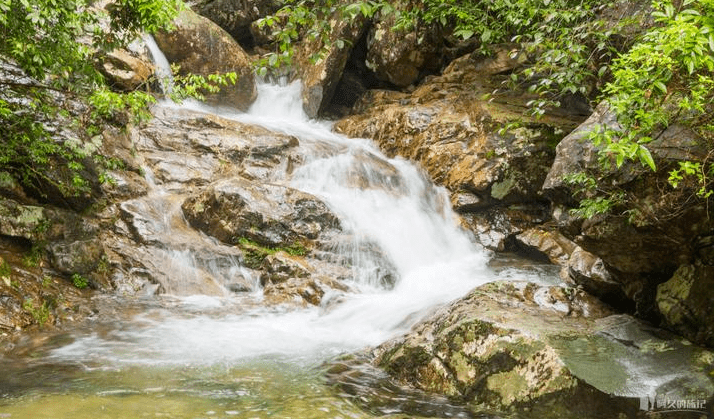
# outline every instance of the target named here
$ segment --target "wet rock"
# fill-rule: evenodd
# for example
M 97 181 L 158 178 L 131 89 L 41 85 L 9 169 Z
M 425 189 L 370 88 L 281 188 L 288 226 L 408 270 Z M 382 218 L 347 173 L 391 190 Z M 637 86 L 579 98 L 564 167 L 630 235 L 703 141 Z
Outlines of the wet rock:
M 295 137 L 273 132 L 261 127 L 241 123 L 217 116 L 189 110 L 156 107 L 153 111 L 156 117 L 147 126 L 133 133 L 133 144 L 144 156 L 144 161 L 159 180 L 174 189 L 184 192 L 188 186 L 205 185 L 221 178 L 237 175 L 253 180 L 269 182 L 290 172 L 292 168 L 302 158 L 294 151 L 299 143 Z
M 435 182 L 448 188 L 460 214 L 478 213 L 493 209 L 502 213 L 517 230 L 502 229 L 494 223 L 494 234 L 508 236 L 530 226 L 526 220 L 549 220 L 548 202 L 541 194 L 541 187 L 553 160 L 554 147 L 563 134 L 577 126 L 582 119 L 555 114 L 547 115 L 539 121 L 524 116 L 522 110 L 529 98 L 528 94 L 495 95 L 491 100 L 485 100 L 499 85 L 505 76 L 493 72 L 519 64 L 518 53 L 511 63 L 508 44 L 495 52 L 495 59 L 471 54 L 457 59 L 446 68 L 441 76 L 426 78 L 411 94 L 372 90 L 367 92 L 354 108 L 354 115 L 341 119 L 335 126 L 335 130 L 349 136 L 372 138 L 388 156 L 401 156 L 419 163 Z M 494 238 L 492 247 L 498 248 L 502 239 Z M 477 234 L 484 235 L 485 231 L 481 229 Z
M 562 266 L 566 265 L 577 246 L 557 231 L 548 230 L 540 228 L 531 228 L 517 235 L 516 239 L 524 245 L 528 246 L 545 254 L 553 264 Z
M 623 291 L 620 283 L 614 280 L 612 276 L 606 268 L 602 260 L 593 254 L 584 250 L 577 245 L 570 256 L 566 265 L 567 269 L 568 277 L 572 282 L 578 285 L 591 294 L 600 298 L 605 301 L 622 310 L 627 312 L 633 309 L 632 304 Z
M 284 304 L 301 306 L 310 305 L 319 305 L 325 292 L 319 283 L 312 279 L 306 278 L 291 278 L 283 282 L 276 284 L 269 284 L 264 290 L 264 294 L 265 302 L 272 305 Z
M 658 285 L 656 299 L 657 305 L 667 327 L 696 342 L 711 346 L 713 341 L 713 297 L 712 266 L 706 266 L 698 264 L 681 265 L 669 280 Z
M 46 268 L 46 261 L 43 257 L 38 260 L 28 257 L 30 250 L 27 245 L 5 237 L 0 237 L 0 340 L 33 325 L 46 328 L 84 319 L 88 315 L 87 304 L 82 292 L 52 270 Z
M 235 107 L 240 110 L 247 110 L 255 99 L 257 94 L 251 63 L 247 55 L 231 36 L 218 26 L 209 20 L 185 8 L 174 22 L 176 26 L 174 30 L 170 32 L 159 31 L 154 35 L 157 43 L 170 62 L 180 65 L 182 74 L 192 73 L 206 76 L 217 73 L 236 72 L 238 79 L 235 85 L 223 87 L 220 93 L 207 95 L 207 101 L 212 104 Z
M 67 275 L 80 274 L 84 275 L 90 273 L 96 269 L 104 253 L 103 247 L 101 242 L 97 240 L 83 240 L 66 243 L 62 242 L 53 243 L 47 247 L 53 267 Z
M 47 229 L 51 221 L 47 216 L 43 207 L 35 206 L 22 205 L 11 199 L 0 199 L 0 235 L 24 238 L 30 241 L 34 241 L 40 238 Z
M 233 178 L 220 181 L 211 185 L 203 192 L 186 200 L 182 206 L 186 218 L 192 226 L 213 236 L 226 243 L 235 244 L 242 238 L 250 240 L 264 246 L 275 247 L 289 247 L 298 242 L 315 240 L 325 231 L 339 228 L 339 221 L 320 200 L 309 194 L 287 187 L 271 184 L 257 184 L 241 178 Z
M 277 284 L 285 282 L 291 278 L 308 278 L 314 271 L 302 258 L 289 255 L 288 253 L 281 251 L 274 254 L 266 256 L 260 267 L 262 272 L 261 277 L 261 284 L 264 286 L 270 283 Z
M 443 394 L 464 403 L 476 413 L 491 409 L 501 412 L 518 412 L 525 417 L 594 418 L 638 417 L 641 397 L 667 393 L 675 397 L 708 399 L 713 386 L 707 374 L 712 363 L 712 354 L 626 316 L 612 315 L 609 308 L 582 291 L 517 282 L 487 284 L 476 289 L 466 297 L 438 311 L 417 325 L 406 335 L 388 342 L 374 350 L 375 362 L 400 384 L 407 385 L 429 392 Z

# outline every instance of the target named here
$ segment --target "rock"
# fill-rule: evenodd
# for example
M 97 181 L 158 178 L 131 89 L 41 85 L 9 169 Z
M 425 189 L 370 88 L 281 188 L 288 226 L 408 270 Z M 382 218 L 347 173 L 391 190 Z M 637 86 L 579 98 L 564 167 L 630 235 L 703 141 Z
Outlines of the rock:
M 667 393 L 672 397 L 708 399 L 712 391 L 712 384 L 707 372 L 712 364 L 712 353 L 676 339 L 627 316 L 613 315 L 609 308 L 582 291 L 517 282 L 509 283 L 498 282 L 479 287 L 464 298 L 440 309 L 417 325 L 406 335 L 385 343 L 373 351 L 374 363 L 385 370 L 398 384 L 411 386 L 428 392 L 442 394 L 467 405 L 476 414 L 487 411 L 529 413 L 523 417 L 596 418 L 639 417 L 640 398 Z
M 544 193 L 554 201 L 574 203 L 572 187 L 566 183 L 565 177 L 570 174 L 587 173 L 600 170 L 601 166 L 599 162 L 599 149 L 593 142 L 588 139 L 591 132 L 600 129 L 606 129 L 618 131 L 622 130 L 613 112 L 609 110 L 606 103 L 600 103 L 590 117 L 561 140 L 556 147 L 556 155 L 543 184 Z M 604 174 L 608 178 L 607 182 L 617 185 L 621 185 L 631 181 L 643 172 L 643 168 L 631 162 L 627 162 L 617 171 L 614 166 Z
M 582 119 L 554 114 L 537 121 L 523 115 L 523 107 L 530 98 L 528 94 L 497 95 L 488 101 L 483 96 L 491 94 L 506 76 L 492 73 L 519 63 L 519 58 L 509 61 L 511 45 L 497 46 L 494 59 L 472 54 L 461 57 L 448 66 L 441 76 L 427 78 L 410 94 L 373 90 L 367 92 L 354 108 L 354 115 L 346 117 L 336 123 L 335 130 L 351 137 L 372 138 L 388 156 L 398 155 L 416 162 L 428 172 L 432 180 L 448 189 L 460 214 L 479 213 L 493 209 L 509 219 L 515 230 L 498 228 L 494 220 L 494 234 L 508 236 L 529 227 L 534 220 L 546 221 L 550 217 L 547 201 L 540 191 L 553 159 L 555 145 L 564 133 L 576 127 Z M 503 247 L 502 239 L 494 238 L 493 248 Z M 484 235 L 486 230 L 481 228 L 477 235 Z
M 102 57 L 99 69 L 106 78 L 109 85 L 116 89 L 128 92 L 134 91 L 147 84 L 150 78 L 154 73 L 155 67 L 147 56 L 141 57 L 133 55 L 127 50 L 121 49 L 117 49 Z
M 350 21 L 336 17 L 330 19 L 328 23 L 331 27 L 329 49 L 314 63 L 312 55 L 321 53 L 322 40 L 305 41 L 299 47 L 294 58 L 297 71 L 297 77 L 301 79 L 303 84 L 302 95 L 304 112 L 312 118 L 317 116 L 323 112 L 332 99 L 351 53 L 352 47 L 362 36 L 365 30 L 367 19 L 360 15 Z
M 573 283 L 581 286 L 584 290 L 610 304 L 626 312 L 633 310 L 632 303 L 628 299 L 623 290 L 620 283 L 615 281 L 604 265 L 603 260 L 577 246 L 576 246 L 570 255 L 566 265 L 569 277 Z
M 367 66 L 375 73 L 378 79 L 389 82 L 399 87 L 406 87 L 418 81 L 427 72 L 436 73 L 444 63 L 444 44 L 441 33 L 436 30 L 436 26 L 425 27 L 420 25 L 416 29 L 409 31 L 392 29 L 396 21 L 397 13 L 391 13 L 380 17 L 370 30 L 367 41 L 368 48 L 366 62 Z
M 285 282 L 291 278 L 308 278 L 314 271 L 302 258 L 298 257 L 292 256 L 285 252 L 279 250 L 279 252 L 266 256 L 260 267 L 262 272 L 261 277 L 261 283 L 264 287 L 268 284 L 279 284 Z
M 205 0 L 198 3 L 195 7 L 197 13 L 209 19 L 225 30 L 228 33 L 245 48 L 250 48 L 256 44 L 256 41 L 252 35 L 251 30 L 251 24 L 255 21 L 261 18 L 276 12 L 283 5 L 279 1 L 273 0 Z
M 627 162 L 620 168 L 603 168 L 599 162 L 599 149 L 587 138 L 592 130 L 602 128 L 622 130 L 612 113 L 603 102 L 588 119 L 559 143 L 556 150 L 556 157 L 543 185 L 543 192 L 553 203 L 554 213 L 563 234 L 593 256 L 569 265 L 572 278 L 591 292 L 602 297 L 608 303 L 621 307 L 632 307 L 639 317 L 658 323 L 660 315 L 656 302 L 656 287 L 670 278 L 679 266 L 688 265 L 701 260 L 697 243 L 700 237 L 712 235 L 712 217 L 706 208 L 708 204 L 702 200 L 690 200 L 693 190 L 675 190 L 667 184 L 668 170 L 681 159 L 700 161 L 706 158 L 708 146 L 691 131 L 677 124 L 671 125 L 648 145 L 659 171 L 653 172 L 638 163 Z M 612 190 L 615 186 L 628 197 L 628 203 L 616 209 L 613 214 L 598 214 L 585 221 L 569 214 L 569 209 L 577 205 L 579 199 L 594 197 L 588 193 L 579 192 L 579 186 L 570 185 L 565 179 L 567 175 L 582 172 L 596 175 L 599 189 Z M 602 272 L 588 278 L 582 272 L 590 271 L 593 258 L 600 258 L 604 267 L 597 269 Z
M 156 107 L 153 111 L 156 117 L 145 127 L 133 133 L 133 146 L 143 154 L 144 163 L 156 178 L 167 187 L 185 192 L 191 186 L 206 185 L 220 178 L 238 175 L 250 179 L 268 182 L 289 172 L 301 158 L 295 151 L 298 141 L 295 137 L 273 132 L 261 127 L 241 123 L 217 116 L 189 110 Z
M 247 55 L 239 45 L 233 40 L 229 34 L 209 20 L 186 9 L 180 13 L 175 22 L 176 28 L 170 32 L 159 31 L 154 35 L 157 43 L 171 63 L 180 64 L 182 75 L 191 73 L 206 76 L 212 74 L 230 72 L 235 72 L 238 77 L 235 85 L 223 87 L 218 94 L 207 95 L 207 101 L 212 104 L 233 107 L 245 111 L 253 102 L 257 95 L 251 62 Z
M 78 274 L 85 275 L 94 271 L 99 264 L 100 260 L 104 253 L 103 247 L 101 242 L 95 239 L 70 242 L 62 242 L 52 243 L 48 248 L 48 250 L 52 264 L 57 270 L 68 275 Z
M 572 254 L 577 247 L 574 243 L 562 235 L 557 231 L 548 230 L 541 228 L 531 228 L 517 235 L 515 239 L 524 245 L 539 251 L 546 255 L 553 264 L 564 266 L 567 264 Z
M 671 279 L 657 286 L 656 302 L 666 327 L 679 333 L 691 340 L 712 348 L 713 340 L 713 286 L 712 275 L 713 267 L 696 264 L 682 265 L 676 270 Z
M 209 186 L 205 191 L 186 200 L 182 206 L 186 218 L 192 226 L 226 243 L 235 244 L 241 239 L 247 239 L 267 247 L 289 247 L 299 242 L 316 240 L 322 233 L 339 228 L 339 221 L 320 200 L 309 194 L 287 187 L 271 184 L 257 184 L 241 178 L 232 178 L 219 181 Z
M 46 216 L 44 208 L 39 206 L 34 206 L 22 205 L 11 199 L 0 199 L 0 235 L 23 238 L 30 241 L 34 241 L 40 239 L 51 223 L 50 219 Z

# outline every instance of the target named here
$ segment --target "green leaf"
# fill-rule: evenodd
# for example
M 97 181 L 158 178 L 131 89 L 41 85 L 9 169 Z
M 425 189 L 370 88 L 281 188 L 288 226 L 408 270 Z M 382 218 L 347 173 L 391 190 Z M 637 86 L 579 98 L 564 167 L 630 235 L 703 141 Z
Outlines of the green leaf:
M 656 166 L 652 156 L 649 150 L 644 146 L 640 144 L 638 151 L 638 156 L 642 164 L 646 165 L 651 168 L 652 171 L 656 171 Z

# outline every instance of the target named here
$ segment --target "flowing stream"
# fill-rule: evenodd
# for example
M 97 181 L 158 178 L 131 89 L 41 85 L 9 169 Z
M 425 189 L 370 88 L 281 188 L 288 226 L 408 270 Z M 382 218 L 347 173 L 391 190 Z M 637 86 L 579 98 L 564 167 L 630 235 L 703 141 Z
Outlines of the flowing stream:
M 295 309 L 263 306 L 260 284 L 241 264 L 237 249 L 221 244 L 189 227 L 179 212 L 183 194 L 147 176 L 152 188 L 147 197 L 122 203 L 122 211 L 143 219 L 149 244 L 144 250 L 165 292 L 157 296 L 148 288 L 146 298 L 98 297 L 106 309 L 91 322 L 70 332 L 40 335 L 19 345 L 13 354 L 0 358 L 0 418 L 113 418 L 146 417 L 198 418 L 337 418 L 396 417 L 405 412 L 411 415 L 468 417 L 466 413 L 440 399 L 416 398 L 394 389 L 382 388 L 392 400 L 409 400 L 409 407 L 369 407 L 355 394 L 348 394 L 326 383 L 325 370 L 336 357 L 373 346 L 403 332 L 435 307 L 460 297 L 479 284 L 513 276 L 537 282 L 559 282 L 553 270 L 536 267 L 497 269 L 490 265 L 491 256 L 459 228 L 445 191 L 433 185 L 417 167 L 402 159 L 388 159 L 367 140 L 348 139 L 331 132 L 329 123 L 310 120 L 302 113 L 299 84 L 260 86 L 258 102 L 245 114 L 226 109 L 210 109 L 192 102 L 181 106 L 260 126 L 298 137 L 305 160 L 288 178 L 271 180 L 319 196 L 340 219 L 342 227 L 351 239 L 337 249 L 353 262 L 349 292 L 324 297 L 323 306 Z M 387 267 L 362 249 L 365 242 L 377 247 L 390 263 Z M 394 283 L 384 284 L 375 273 L 380 268 L 394 271 Z M 233 293 L 229 287 L 238 277 L 248 284 L 249 292 Z M 179 105 L 160 102 L 159 107 L 179 110 Z

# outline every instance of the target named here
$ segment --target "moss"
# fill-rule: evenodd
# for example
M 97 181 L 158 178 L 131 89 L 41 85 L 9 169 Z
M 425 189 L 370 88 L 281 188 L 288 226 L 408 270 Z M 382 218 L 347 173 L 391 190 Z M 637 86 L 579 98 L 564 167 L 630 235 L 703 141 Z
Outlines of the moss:
M 0 277 L 9 277 L 12 271 L 10 265 L 4 259 L 0 258 Z
M 418 383 L 418 371 L 427 366 L 433 357 L 425 348 L 419 346 L 411 347 L 398 346 L 389 352 L 383 359 L 381 365 L 386 371 L 390 375 L 400 380 L 409 382 Z
M 235 240 L 235 242 L 244 253 L 244 264 L 251 269 L 258 269 L 266 257 L 281 251 L 293 256 L 304 256 L 308 253 L 308 249 L 303 244 L 296 242 L 286 247 L 270 247 L 262 246 L 256 242 L 245 237 L 241 237 Z

